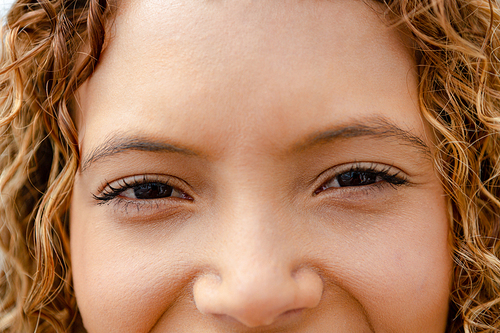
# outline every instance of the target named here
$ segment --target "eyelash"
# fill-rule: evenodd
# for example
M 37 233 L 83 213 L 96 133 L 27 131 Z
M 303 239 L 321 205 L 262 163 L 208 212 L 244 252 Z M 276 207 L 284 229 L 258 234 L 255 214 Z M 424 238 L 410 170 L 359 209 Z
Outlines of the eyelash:
M 410 183 L 406 176 L 402 175 L 401 171 L 395 171 L 393 167 L 389 166 L 382 166 L 371 163 L 367 165 L 364 163 L 358 163 L 353 165 L 352 165 L 347 169 L 336 171 L 334 175 L 327 178 L 327 180 L 322 182 L 322 185 L 314 191 L 314 195 L 317 195 L 322 192 L 333 189 L 348 189 L 355 190 L 377 189 L 381 189 L 387 186 L 394 188 L 401 186 L 410 184 Z M 338 179 L 341 176 L 349 173 L 355 173 L 367 175 L 367 174 L 379 180 L 366 185 L 346 186 L 332 187 L 334 186 L 327 187 L 327 185 Z
M 162 179 L 158 176 L 153 176 L 145 175 L 126 178 L 112 183 L 106 182 L 102 188 L 99 195 L 93 194 L 93 198 L 98 201 L 98 205 L 108 204 L 114 201 L 117 204 L 124 203 L 126 206 L 132 203 L 138 206 L 137 208 L 145 202 L 169 198 L 177 198 L 183 200 L 192 200 L 194 199 L 180 189 L 176 182 L 169 179 Z M 394 171 L 394 167 L 384 165 L 381 169 L 380 165 L 372 164 L 357 163 L 344 170 L 337 171 L 333 176 L 322 182 L 322 185 L 314 191 L 314 196 L 332 189 L 348 189 L 352 190 L 381 189 L 386 186 L 390 186 L 394 188 L 409 184 L 409 182 L 405 176 L 401 175 L 401 171 Z M 183 197 L 177 197 L 167 196 L 158 198 L 146 199 L 137 199 L 122 197 L 119 195 L 130 189 L 135 189 L 140 186 L 150 185 L 155 184 L 170 187 Z M 327 185 L 338 179 L 338 177 L 349 173 L 368 174 L 375 178 L 380 180 L 366 185 L 327 187 Z
M 123 179 L 116 182 L 106 182 L 102 188 L 100 195 L 93 194 L 93 198 L 98 201 L 98 205 L 108 204 L 115 200 L 118 204 L 123 202 L 139 204 L 139 202 L 152 201 L 156 199 L 173 198 L 188 200 L 192 201 L 194 199 L 179 188 L 175 181 L 162 179 L 158 176 L 142 175 L 144 176 L 136 176 Z M 123 198 L 119 195 L 130 189 L 134 189 L 140 186 L 151 185 L 153 184 L 161 185 L 167 187 L 171 187 L 173 191 L 180 193 L 182 197 L 177 197 L 167 196 L 158 198 L 146 199 Z M 132 181 L 128 180 L 132 178 Z M 116 183 L 116 185 L 112 184 Z

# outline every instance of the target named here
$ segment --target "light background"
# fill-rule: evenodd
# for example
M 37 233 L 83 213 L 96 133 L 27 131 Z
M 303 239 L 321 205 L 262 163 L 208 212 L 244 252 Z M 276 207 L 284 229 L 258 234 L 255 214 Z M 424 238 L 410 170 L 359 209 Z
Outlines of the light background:
M 3 17 L 14 1 L 15 0 L 0 0 L 0 16 Z

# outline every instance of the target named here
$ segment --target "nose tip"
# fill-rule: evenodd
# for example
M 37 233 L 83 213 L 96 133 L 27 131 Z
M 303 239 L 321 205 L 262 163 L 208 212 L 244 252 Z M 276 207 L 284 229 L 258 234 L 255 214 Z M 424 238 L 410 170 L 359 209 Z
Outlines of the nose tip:
M 310 308 L 316 307 L 320 301 L 323 289 L 323 281 L 317 273 L 310 269 L 300 269 L 293 273 L 271 274 L 262 274 L 262 272 L 245 276 L 237 276 L 224 278 L 214 274 L 204 275 L 197 280 L 193 288 L 195 302 L 198 309 L 202 313 L 229 317 L 248 327 L 254 327 L 271 325 L 280 318 Z

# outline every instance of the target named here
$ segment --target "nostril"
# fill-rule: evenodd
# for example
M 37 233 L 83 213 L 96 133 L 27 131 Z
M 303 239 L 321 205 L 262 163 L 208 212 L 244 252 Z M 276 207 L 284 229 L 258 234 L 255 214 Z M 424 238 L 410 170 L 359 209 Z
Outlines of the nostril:
M 289 316 L 298 315 L 302 313 L 305 309 L 306 308 L 302 308 L 298 309 L 295 309 L 289 310 L 283 313 L 282 316 Z
M 235 324 L 240 323 L 239 321 L 232 317 L 228 315 L 224 314 L 213 314 L 214 317 L 218 319 L 226 322 Z
M 289 310 L 283 313 L 273 320 L 274 321 L 279 320 L 277 319 L 289 320 L 299 316 L 306 310 L 306 308 L 303 308 L 299 309 L 295 309 Z M 231 316 L 224 314 L 213 314 L 214 317 L 218 319 L 227 323 L 237 324 L 241 324 L 242 322 L 238 320 Z M 249 323 L 244 324 L 251 327 L 254 326 L 266 326 L 264 325 L 253 325 Z M 268 323 L 272 325 L 273 322 Z
M 266 274 L 261 273 L 258 277 L 254 275 L 240 276 L 236 279 L 229 278 L 225 279 L 215 276 L 208 275 L 200 277 L 195 283 L 193 290 L 195 303 L 200 312 L 211 315 L 220 320 L 228 322 L 239 323 L 249 327 L 267 326 L 279 320 L 294 320 L 300 317 L 305 310 L 316 307 L 320 301 L 323 289 L 322 279 L 314 271 L 307 269 L 301 269 L 293 274 L 284 272 L 277 274 L 275 270 Z

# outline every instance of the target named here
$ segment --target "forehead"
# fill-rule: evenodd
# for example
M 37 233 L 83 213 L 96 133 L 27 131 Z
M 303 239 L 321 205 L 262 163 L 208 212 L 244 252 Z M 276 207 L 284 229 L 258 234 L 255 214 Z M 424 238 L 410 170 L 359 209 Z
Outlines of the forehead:
M 416 106 L 411 108 L 412 117 L 408 117 L 408 105 L 415 105 L 416 84 L 413 58 L 398 32 L 387 27 L 376 3 L 354 0 L 306 1 L 187 1 L 131 0 L 120 3 L 108 45 L 93 76 L 79 91 L 82 114 L 79 121 L 82 135 L 87 132 L 82 150 L 117 130 L 147 132 L 156 137 L 168 132 L 170 136 L 200 142 L 210 142 L 215 150 L 229 138 L 231 143 L 242 145 L 242 141 L 255 143 L 264 136 L 269 143 L 269 132 L 284 142 L 334 122 L 344 122 L 380 114 L 408 128 L 421 128 Z

